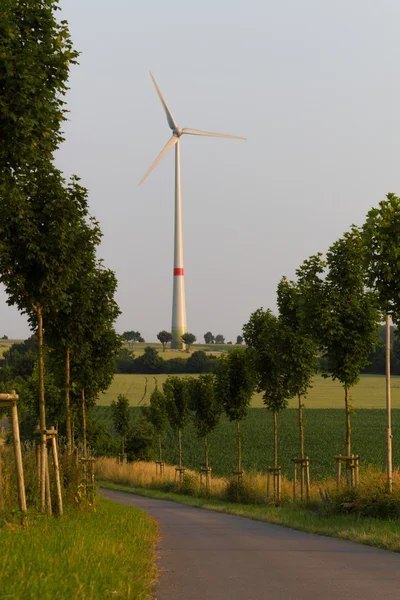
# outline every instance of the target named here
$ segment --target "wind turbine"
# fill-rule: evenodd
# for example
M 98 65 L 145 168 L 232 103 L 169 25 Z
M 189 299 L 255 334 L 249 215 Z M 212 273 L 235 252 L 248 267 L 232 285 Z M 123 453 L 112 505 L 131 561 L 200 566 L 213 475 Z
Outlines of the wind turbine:
M 186 315 L 186 309 L 184 285 L 183 244 L 182 233 L 182 207 L 180 177 L 180 136 L 185 135 L 208 136 L 222 138 L 237 139 L 244 140 L 245 138 L 237 136 L 198 130 L 189 128 L 179 128 L 169 109 L 152 73 L 150 71 L 150 75 L 165 112 L 168 124 L 172 132 L 172 136 L 145 174 L 139 183 L 139 187 L 170 149 L 175 146 L 175 216 L 174 241 L 173 297 L 172 322 L 172 335 L 171 348 L 176 349 L 181 349 L 184 345 L 181 338 L 182 335 L 187 332 Z

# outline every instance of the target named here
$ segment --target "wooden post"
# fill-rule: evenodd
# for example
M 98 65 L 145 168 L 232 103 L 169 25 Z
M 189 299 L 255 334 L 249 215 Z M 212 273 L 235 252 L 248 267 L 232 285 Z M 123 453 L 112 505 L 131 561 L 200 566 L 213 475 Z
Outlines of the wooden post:
M 69 348 L 66 348 L 65 361 L 65 398 L 66 420 L 66 426 L 67 444 L 68 454 L 71 455 L 73 443 L 72 442 L 71 416 L 70 411 L 70 352 Z
M 277 500 L 279 501 L 281 498 L 281 467 L 278 467 L 277 480 Z
M 297 465 L 295 461 L 294 463 L 293 482 L 293 502 L 297 501 L 296 500 L 296 495 L 297 477 Z
M 85 459 L 87 456 L 87 451 L 86 430 L 86 416 L 85 395 L 85 391 L 83 387 L 81 391 L 82 411 L 82 418 L 83 440 L 83 455 Z
M 36 460 L 37 474 L 38 482 L 40 482 L 40 471 L 41 467 L 40 456 L 41 451 L 40 448 L 41 448 L 40 443 L 40 439 L 37 439 L 36 442 L 36 449 L 35 447 L 36 455 Z
M 51 438 L 53 459 L 54 463 L 54 469 L 56 486 L 57 496 L 57 506 L 59 515 L 63 515 L 63 505 L 61 485 L 60 476 L 60 471 L 58 457 L 57 438 L 56 440 L 57 432 L 53 428 L 54 433 L 53 433 Z
M 4 497 L 3 484 L 2 465 L 1 448 L 0 450 L 0 511 L 3 510 L 4 510 Z
M 49 454 L 47 448 L 47 444 L 46 446 L 46 475 L 45 479 L 46 501 L 46 508 L 49 515 L 52 515 L 52 511 L 51 490 L 50 486 L 49 467 Z
M 391 319 L 389 314 L 387 314 L 386 321 L 386 401 L 387 423 L 387 488 L 389 493 L 393 492 L 392 471 L 392 437 L 391 414 L 391 379 L 390 356 L 391 349 L 390 344 L 390 339 L 391 333 L 390 329 Z
M 20 511 L 23 513 L 27 512 L 26 498 L 25 491 L 22 457 L 20 438 L 19 427 L 17 403 L 18 397 L 13 390 L 13 393 L 16 397 L 13 402 L 11 408 L 12 432 L 14 444 L 14 448 L 16 469 L 16 473 L 18 494 Z
M 45 511 L 46 505 L 46 456 L 47 451 L 46 442 L 46 425 L 45 402 L 44 375 L 44 363 L 43 340 L 43 320 L 41 307 L 37 307 L 36 312 L 38 320 L 38 325 L 39 359 L 38 363 L 39 369 L 39 399 L 41 442 L 41 468 L 40 475 L 41 507 L 42 511 Z
M 341 455 L 339 454 L 337 458 L 337 488 L 339 488 L 341 484 Z
M 359 485 L 359 455 L 356 455 L 355 462 L 355 486 L 358 487 Z
M 308 503 L 310 500 L 310 478 L 309 457 L 306 457 L 306 497 Z

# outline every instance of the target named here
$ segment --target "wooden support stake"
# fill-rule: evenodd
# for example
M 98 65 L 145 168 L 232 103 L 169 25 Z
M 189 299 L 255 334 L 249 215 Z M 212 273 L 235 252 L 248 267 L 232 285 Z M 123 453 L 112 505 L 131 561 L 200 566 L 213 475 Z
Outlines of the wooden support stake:
M 46 443 L 45 464 L 45 491 L 46 497 L 45 495 L 47 513 L 52 516 L 51 488 L 50 488 L 49 465 L 49 457 L 47 449 L 47 445 Z
M 305 458 L 307 459 L 306 466 L 306 497 L 308 503 L 310 500 L 310 473 L 309 462 L 310 462 L 308 457 Z
M 3 485 L 2 466 L 2 452 L 1 443 L 0 445 L 0 510 L 4 510 L 4 496 Z
M 53 459 L 54 465 L 54 470 L 56 486 L 57 496 L 57 506 L 59 515 L 63 515 L 63 504 L 61 486 L 60 475 L 60 471 L 58 457 L 58 452 L 56 436 L 56 432 L 51 438 Z
M 293 502 L 297 501 L 296 500 L 296 495 L 297 477 L 297 466 L 296 462 L 294 462 L 294 466 L 293 481 Z
M 340 461 L 341 456 L 340 454 L 337 458 L 337 487 L 338 489 L 341 485 L 341 459 Z
M 18 492 L 19 506 L 21 513 L 26 513 L 27 511 L 23 468 L 21 447 L 19 427 L 17 403 L 16 400 L 12 403 L 11 411 L 12 431 L 14 445 L 14 449 L 16 469 L 17 486 Z

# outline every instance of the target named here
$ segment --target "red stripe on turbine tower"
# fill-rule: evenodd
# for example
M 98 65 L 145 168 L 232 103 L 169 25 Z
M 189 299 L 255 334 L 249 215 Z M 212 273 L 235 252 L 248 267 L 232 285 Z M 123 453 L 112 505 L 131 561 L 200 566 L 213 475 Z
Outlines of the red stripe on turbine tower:
M 174 276 L 183 276 L 184 274 L 184 269 L 182 268 L 174 268 Z

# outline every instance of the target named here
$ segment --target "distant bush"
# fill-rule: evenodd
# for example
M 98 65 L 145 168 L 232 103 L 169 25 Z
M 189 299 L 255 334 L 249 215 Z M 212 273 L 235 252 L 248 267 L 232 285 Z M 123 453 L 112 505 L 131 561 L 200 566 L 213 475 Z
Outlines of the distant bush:
M 123 348 L 115 362 L 115 372 L 119 374 L 180 374 L 189 373 L 193 374 L 208 373 L 214 371 L 217 359 L 215 356 L 206 354 L 204 351 L 195 351 L 188 358 L 180 357 L 164 360 L 155 348 L 149 346 L 144 349 L 144 354 L 136 358 Z

